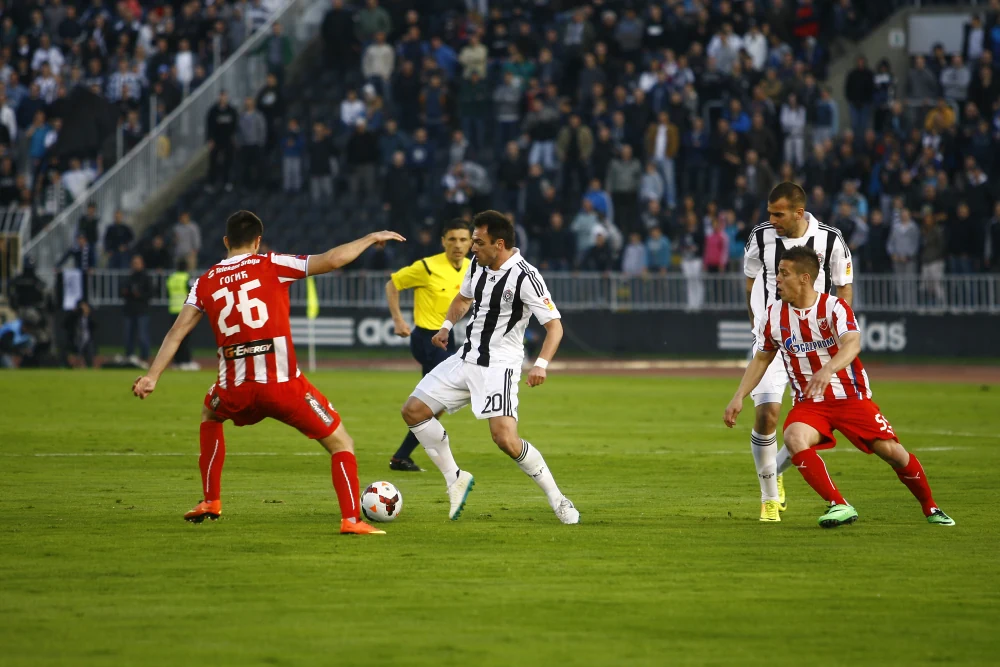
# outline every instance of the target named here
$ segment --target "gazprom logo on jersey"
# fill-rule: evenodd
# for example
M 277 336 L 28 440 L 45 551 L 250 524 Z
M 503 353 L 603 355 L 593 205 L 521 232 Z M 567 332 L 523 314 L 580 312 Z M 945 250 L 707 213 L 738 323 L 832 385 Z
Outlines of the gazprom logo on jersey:
M 837 343 L 832 335 L 822 340 L 806 342 L 796 342 L 794 335 L 783 339 L 783 347 L 791 354 L 796 354 L 810 352 L 831 347 Z

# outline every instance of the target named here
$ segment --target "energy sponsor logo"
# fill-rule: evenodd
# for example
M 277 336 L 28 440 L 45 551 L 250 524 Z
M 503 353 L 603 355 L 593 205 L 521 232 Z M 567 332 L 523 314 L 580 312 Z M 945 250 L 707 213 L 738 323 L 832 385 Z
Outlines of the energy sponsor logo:
M 263 340 L 254 341 L 247 343 L 225 346 L 223 349 L 223 354 L 226 359 L 237 359 L 271 353 L 274 351 L 274 346 L 273 339 L 261 339 Z

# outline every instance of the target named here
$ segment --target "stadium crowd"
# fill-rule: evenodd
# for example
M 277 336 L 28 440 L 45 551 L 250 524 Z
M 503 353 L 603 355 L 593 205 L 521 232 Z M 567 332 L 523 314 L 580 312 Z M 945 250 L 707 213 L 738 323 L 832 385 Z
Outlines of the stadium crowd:
M 27 206 L 45 221 L 78 197 L 115 160 L 115 125 L 120 127 L 125 152 L 137 144 L 155 123 L 171 111 L 255 30 L 264 25 L 280 0 L 245 0 L 240 2 L 120 0 L 30 0 L 4 3 L 0 8 L 0 207 Z M 85 113 L 110 117 L 110 131 L 104 146 L 97 144 L 97 137 L 83 140 L 90 147 L 80 150 L 65 134 L 64 123 Z M 82 132 L 95 133 L 92 124 Z

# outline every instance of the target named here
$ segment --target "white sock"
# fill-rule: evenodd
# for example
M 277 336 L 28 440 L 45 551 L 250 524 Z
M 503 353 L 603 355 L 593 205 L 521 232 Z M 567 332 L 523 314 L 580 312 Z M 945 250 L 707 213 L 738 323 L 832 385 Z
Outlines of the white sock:
M 760 484 L 762 501 L 778 499 L 776 454 L 777 456 L 776 433 L 761 435 L 752 429 L 751 442 L 751 448 Z
M 440 421 L 433 417 L 418 424 L 409 427 L 409 429 L 425 449 L 428 456 L 441 472 L 449 486 L 457 479 L 459 468 L 452 455 L 448 435 Z
M 546 495 L 550 505 L 554 510 L 558 506 L 563 497 L 544 459 L 538 450 L 525 440 L 522 440 L 522 454 L 515 460 L 523 472 L 533 479 Z
M 777 453 L 776 468 L 779 475 L 784 473 L 792 464 L 792 458 L 787 449 L 784 445 Z

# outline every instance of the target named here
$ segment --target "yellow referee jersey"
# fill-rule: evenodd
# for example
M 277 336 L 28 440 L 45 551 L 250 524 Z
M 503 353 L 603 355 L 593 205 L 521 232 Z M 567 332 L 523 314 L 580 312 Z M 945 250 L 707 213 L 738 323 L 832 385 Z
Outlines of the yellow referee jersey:
M 414 308 L 414 322 L 418 327 L 435 331 L 440 329 L 446 317 L 449 306 L 459 292 L 462 281 L 471 261 L 467 258 L 463 258 L 461 268 L 457 270 L 452 266 L 445 252 L 416 261 L 411 265 L 392 274 L 391 278 L 394 285 L 400 291 L 411 288 L 415 289 Z

